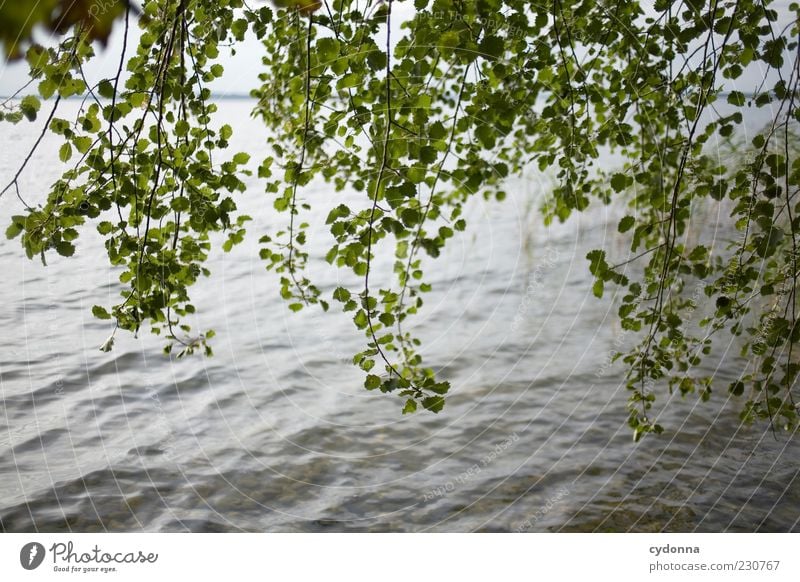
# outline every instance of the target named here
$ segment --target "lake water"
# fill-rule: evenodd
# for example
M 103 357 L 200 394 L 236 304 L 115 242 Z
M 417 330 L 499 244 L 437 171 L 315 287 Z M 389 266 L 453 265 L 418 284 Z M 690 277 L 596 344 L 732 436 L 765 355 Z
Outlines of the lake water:
M 0 241 L 0 398 L 0 530 L 11 531 L 791 531 L 800 530 L 800 441 L 771 433 L 764 425 L 740 426 L 736 402 L 728 402 L 725 386 L 737 373 L 729 364 L 715 370 L 720 382 L 709 404 L 660 393 L 657 413 L 667 432 L 635 444 L 626 423 L 625 389 L 620 365 L 608 366 L 609 353 L 629 342 L 616 323 L 613 297 L 593 298 L 585 253 L 601 245 L 624 256 L 625 244 L 615 232 L 619 211 L 602 208 L 546 229 L 534 209 L 548 182 L 533 172 L 509 184 L 505 203 L 476 201 L 467 208 L 468 231 L 451 240 L 448 252 L 427 271 L 434 287 L 413 326 L 424 342 L 423 355 L 454 386 L 443 414 L 400 415 L 401 399 L 363 390 L 361 373 L 346 362 L 365 342 L 343 313 L 289 312 L 277 293 L 276 276 L 263 268 L 255 235 L 231 253 L 215 252 L 209 264 L 214 274 L 194 289 L 198 329 L 215 328 L 214 357 L 173 361 L 161 354 L 158 338 L 120 334 L 111 354 L 98 351 L 112 327 L 91 317 L 91 305 L 114 303 L 120 287 L 91 226 L 82 235 L 75 258 L 27 261 L 18 241 Z M 30 125 L 0 125 L 0 175 L 6 183 L 39 132 Z M 219 117 L 238 129 L 234 148 L 260 156 L 264 134 L 249 119 L 249 101 L 223 101 Z M 38 203 L 58 173 L 57 142 L 48 140 L 22 179 L 22 193 Z M 250 235 L 279 224 L 255 179 L 240 206 L 255 218 Z M 309 267 L 326 291 L 345 275 L 316 258 Z M 306 192 L 311 205 L 330 207 L 336 194 L 319 184 Z M 312 249 L 325 249 L 330 235 L 313 215 Z M 11 193 L 0 199 L 4 227 L 21 206 Z

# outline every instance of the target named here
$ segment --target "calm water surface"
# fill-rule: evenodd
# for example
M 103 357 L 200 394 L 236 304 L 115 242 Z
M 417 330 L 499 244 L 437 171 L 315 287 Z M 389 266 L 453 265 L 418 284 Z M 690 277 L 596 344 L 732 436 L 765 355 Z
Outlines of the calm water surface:
M 470 229 L 452 241 L 446 256 L 427 272 L 434 287 L 415 323 L 428 362 L 455 386 L 443 414 L 402 416 L 400 399 L 363 391 L 361 373 L 346 362 L 364 343 L 344 314 L 290 313 L 277 294 L 276 277 L 258 259 L 257 235 L 228 255 L 217 251 L 210 261 L 213 276 L 194 289 L 198 329 L 215 328 L 215 357 L 173 361 L 161 354 L 158 338 L 120 334 L 111 354 L 98 351 L 112 327 L 91 317 L 91 305 L 114 303 L 120 286 L 106 262 L 98 234 L 85 230 L 72 260 L 51 256 L 47 267 L 26 259 L 17 241 L 0 241 L 0 399 L 0 530 L 11 531 L 797 531 L 800 517 L 799 443 L 757 427 L 740 427 L 736 407 L 719 388 L 710 403 L 699 406 L 695 397 L 661 397 L 658 413 L 667 433 L 634 445 L 627 425 L 621 367 L 608 365 L 609 354 L 630 341 L 616 326 L 613 298 L 594 299 L 584 254 L 600 245 L 624 255 L 625 245 L 614 233 L 619 214 L 604 208 L 547 229 L 531 209 L 548 183 L 534 173 L 510 184 L 504 204 L 475 201 L 466 211 Z M 21 181 L 23 194 L 38 203 L 60 171 L 54 142 L 49 140 Z M 38 132 L 29 125 L 12 126 L 0 125 L 0 176 L 8 180 Z M 235 148 L 259 155 L 264 137 L 248 118 L 249 102 L 223 102 L 219 117 L 239 129 Z M 254 179 L 240 206 L 256 218 L 250 234 L 277 224 L 259 184 Z M 315 259 L 309 269 L 330 291 L 348 276 Z M 325 249 L 330 237 L 318 216 L 312 214 L 312 248 Z M 322 184 L 307 191 L 311 204 L 329 205 L 336 194 Z M 21 206 L 10 194 L 0 200 L 2 223 Z M 716 370 L 722 385 L 736 375 L 728 363 Z M 376 282 L 391 268 L 380 264 Z

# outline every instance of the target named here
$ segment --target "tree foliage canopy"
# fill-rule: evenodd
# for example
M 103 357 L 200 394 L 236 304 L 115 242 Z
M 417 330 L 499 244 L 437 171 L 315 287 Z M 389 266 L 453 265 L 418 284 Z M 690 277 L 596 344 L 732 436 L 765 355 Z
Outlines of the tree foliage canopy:
M 236 212 L 250 153 L 223 154 L 233 133 L 229 125 L 212 130 L 216 107 L 208 84 L 226 74 L 219 55 L 252 33 L 262 41 L 264 71 L 252 94 L 258 101 L 254 114 L 272 131 L 265 152 L 258 152 L 258 176 L 276 212 L 286 215 L 283 230 L 257 233 L 266 267 L 280 274 L 280 293 L 294 312 L 310 306 L 344 309 L 366 337 L 365 349 L 353 359 L 365 371 L 365 387 L 402 396 L 405 412 L 441 410 L 450 385 L 425 366 L 411 324 L 431 286 L 425 282 L 422 255 L 436 258 L 455 233 L 466 228 L 462 207 L 474 195 L 503 200 L 505 179 L 532 165 L 555 173 L 558 181 L 543 209 L 544 221 L 562 220 L 595 205 L 621 199 L 631 209 L 618 226 L 629 237 L 630 255 L 617 263 L 604 248 L 587 255 L 596 295 L 619 289 L 621 327 L 639 336 L 638 344 L 622 357 L 628 368 L 630 423 L 636 437 L 662 430 L 650 413 L 659 386 L 709 399 L 713 383 L 697 366 L 713 353 L 712 336 L 723 331 L 740 336 L 748 363 L 727 390 L 744 398 L 743 419 L 766 419 L 775 427 L 794 429 L 798 412 L 793 396 L 798 370 L 797 251 L 800 175 L 795 128 L 798 121 L 798 5 L 781 14 L 766 0 L 658 0 L 653 4 L 630 0 L 381 0 L 285 1 L 253 7 L 242 0 L 147 0 L 139 7 L 116 1 L 61 2 L 48 0 L 20 25 L 21 3 L 3 4 L 0 34 L 10 55 L 23 52 L 39 94 L 5 102 L 0 114 L 9 123 L 35 119 L 46 101 L 46 130 L 63 137 L 59 158 L 68 166 L 44 202 L 30 205 L 15 176 L 4 191 L 17 193 L 24 209 L 12 218 L 6 235 L 20 240 L 28 257 L 74 254 L 81 228 L 90 222 L 104 238 L 110 264 L 121 269 L 122 297 L 116 306 L 93 308 L 94 315 L 130 332 L 145 326 L 167 338 L 166 352 L 210 351 L 211 330 L 194 335 L 183 319 L 195 311 L 188 291 L 207 270 L 210 232 L 225 231 L 224 251 L 243 241 L 250 218 Z M 307 276 L 307 212 L 310 204 L 327 205 L 330 244 L 325 260 L 358 276 L 358 285 L 322 292 Z M 106 38 L 113 22 L 128 40 L 131 25 L 143 29 L 138 46 L 124 45 L 117 75 L 89 84 L 82 66 L 96 55 L 93 40 Z M 686 236 L 696 208 L 717 203 L 738 235 L 727 249 L 711 248 Z M 308 183 L 320 178 L 339 191 L 360 192 L 359 204 L 306 197 Z M 55 47 L 30 44 L 31 23 L 37 20 L 64 34 Z M 394 257 L 394 283 L 382 287 L 370 278 L 376 256 Z M 696 327 L 690 322 L 700 298 L 688 298 L 683 289 L 699 288 L 713 309 Z M 745 117 L 755 109 L 768 112 L 769 124 L 742 139 Z M 84 96 L 77 119 L 58 117 L 62 99 Z M 621 155 L 619 168 L 601 167 L 599 157 Z M 737 143 L 735 165 L 720 154 L 732 141 Z M 411 14 L 398 29 L 398 9 L 413 4 Z

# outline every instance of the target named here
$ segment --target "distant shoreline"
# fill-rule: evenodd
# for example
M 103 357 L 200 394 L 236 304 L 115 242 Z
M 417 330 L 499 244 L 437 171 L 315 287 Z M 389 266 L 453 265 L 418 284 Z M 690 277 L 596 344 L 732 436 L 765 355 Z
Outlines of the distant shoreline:
M 247 94 L 215 95 L 212 94 L 211 101 L 223 101 L 228 100 L 235 101 L 248 100 L 257 101 L 258 99 Z M 30 95 L 39 95 L 34 91 L 31 92 L 21 93 L 17 95 L 0 95 L 0 100 L 6 101 L 15 98 L 21 98 Z M 68 97 L 62 99 L 66 101 L 83 100 L 89 95 L 84 93 L 83 95 L 75 95 Z M 720 91 L 717 95 L 718 97 L 727 98 L 732 91 Z M 740 92 L 748 99 L 755 97 L 755 93 L 751 92 Z M 100 98 L 101 101 L 110 101 L 110 99 L 106 99 Z
M 233 95 L 213 95 L 211 99 L 212 101 L 219 100 L 250 100 L 257 101 L 257 99 L 247 94 L 235 94 Z M 38 95 L 36 92 L 32 92 L 16 95 L 0 95 L 0 100 L 5 100 L 16 99 L 24 97 L 27 95 Z M 65 101 L 81 100 L 85 99 L 88 95 L 75 95 L 61 99 Z M 110 101 L 110 99 L 101 99 L 101 101 Z

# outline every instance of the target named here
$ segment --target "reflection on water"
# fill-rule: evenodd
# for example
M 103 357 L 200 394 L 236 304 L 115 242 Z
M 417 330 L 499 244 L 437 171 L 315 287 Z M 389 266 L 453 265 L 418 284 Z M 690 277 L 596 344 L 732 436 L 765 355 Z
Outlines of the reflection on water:
M 0 525 L 4 531 L 643 531 L 797 531 L 800 511 L 799 444 L 758 427 L 740 427 L 736 408 L 719 389 L 708 405 L 676 396 L 659 402 L 666 433 L 634 445 L 626 423 L 625 392 L 618 366 L 608 366 L 609 353 L 628 341 L 615 326 L 613 300 L 592 297 L 584 254 L 599 246 L 625 251 L 614 233 L 617 218 L 604 208 L 558 227 L 544 228 L 524 210 L 542 188 L 534 175 L 509 185 L 509 200 L 501 204 L 472 203 L 467 214 L 471 229 L 457 238 L 430 274 L 434 289 L 415 324 L 425 343 L 424 355 L 455 387 L 443 414 L 401 416 L 399 400 L 362 390 L 360 372 L 346 362 L 364 343 L 344 314 L 290 313 L 277 295 L 275 278 L 258 259 L 257 236 L 230 254 L 217 253 L 212 260 L 213 277 L 196 288 L 197 328 L 216 328 L 215 357 L 169 361 L 156 338 L 120 336 L 111 354 L 98 351 L 111 329 L 90 315 L 92 304 L 112 304 L 118 291 L 115 274 L 106 266 L 97 234 L 86 231 L 72 260 L 53 257 L 48 268 L 25 259 L 17 241 L 1 243 L 0 261 L 3 308 L 0 312 L 0 396 Z M 248 102 L 225 102 L 220 114 L 243 131 L 237 148 L 258 153 L 262 138 L 247 121 Z M 41 198 L 54 176 L 52 142 L 22 184 L 24 191 Z M 314 276 L 329 290 L 345 275 L 320 261 L 310 264 Z M 27 126 L 2 126 L 0 134 L 6 143 L 28 144 L 35 133 Z M 241 204 L 254 217 L 269 207 L 255 181 Z M 25 147 L 0 152 L 0 172 L 5 176 L 18 163 Z M 319 251 L 329 238 L 318 219 L 309 238 Z M 310 190 L 308 199 L 329 203 L 330 192 L 321 186 Z M 19 212 L 14 199 L 0 199 L 0 216 Z M 269 228 L 276 217 L 260 216 L 258 228 Z M 716 373 L 724 378 L 734 375 L 724 367 Z

